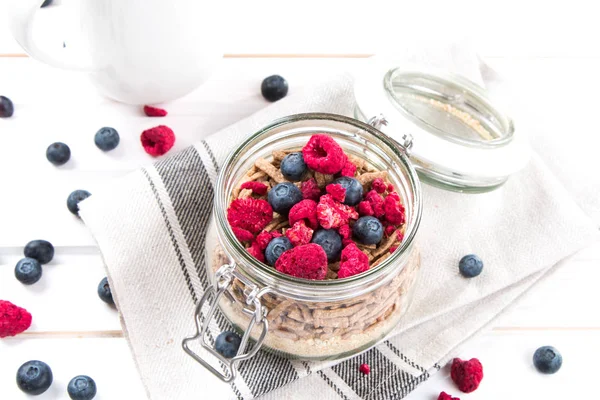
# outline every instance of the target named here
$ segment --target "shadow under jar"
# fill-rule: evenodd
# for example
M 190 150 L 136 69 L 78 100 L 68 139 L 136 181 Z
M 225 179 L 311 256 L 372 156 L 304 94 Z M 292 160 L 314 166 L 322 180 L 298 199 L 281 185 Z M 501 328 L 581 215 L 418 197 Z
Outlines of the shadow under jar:
M 208 273 L 216 293 L 220 288 L 224 296 L 218 296 L 219 308 L 241 333 L 250 330 L 249 337 L 264 349 L 288 357 L 309 360 L 335 360 L 356 354 L 378 343 L 397 326 L 410 304 L 414 286 L 420 267 L 419 252 L 414 242 L 421 218 L 422 208 L 420 183 L 403 147 L 391 140 L 371 125 L 340 115 L 311 113 L 294 115 L 277 120 L 251 136 L 230 154 L 221 170 L 216 184 L 213 217 L 207 236 L 206 251 Z M 306 280 L 280 273 L 274 268 L 255 259 L 236 238 L 227 220 L 227 209 L 240 182 L 259 158 L 272 159 L 273 150 L 301 149 L 313 134 L 324 134 L 334 138 L 347 154 L 365 160 L 371 168 L 388 172 L 388 179 L 395 187 L 402 200 L 406 214 L 403 239 L 396 250 L 390 253 L 389 246 L 380 249 L 387 255 L 365 272 L 343 279 L 321 280 Z M 244 353 L 245 339 L 237 356 Z

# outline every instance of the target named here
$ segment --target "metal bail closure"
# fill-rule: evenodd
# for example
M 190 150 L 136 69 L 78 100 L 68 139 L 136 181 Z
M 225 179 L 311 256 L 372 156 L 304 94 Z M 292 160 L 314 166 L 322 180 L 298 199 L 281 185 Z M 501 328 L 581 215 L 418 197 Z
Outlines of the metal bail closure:
M 183 350 L 196 361 L 201 364 L 224 382 L 230 382 L 235 379 L 237 371 L 237 364 L 254 356 L 260 348 L 268 331 L 268 322 L 266 318 L 266 309 L 261 306 L 260 297 L 269 291 L 267 287 L 259 291 L 257 287 L 244 276 L 235 269 L 235 263 L 224 265 L 218 269 L 215 275 L 215 284 L 207 289 L 195 309 L 194 318 L 197 332 L 193 336 L 185 338 L 182 342 Z M 242 311 L 252 318 L 243 335 L 240 346 L 235 357 L 229 359 L 216 352 L 214 345 L 207 343 L 207 334 L 211 320 L 217 310 L 220 298 L 224 294 L 231 300 L 235 301 L 227 290 L 235 278 L 245 284 L 246 306 L 253 306 L 253 309 L 246 307 Z M 224 371 L 219 371 L 198 354 L 189 348 L 188 343 L 196 340 L 200 341 L 201 346 L 216 358 L 222 365 Z M 248 352 L 244 353 L 251 335 L 252 331 L 256 324 L 262 325 L 262 330 L 258 338 Z M 202 315 L 202 309 L 205 304 L 209 304 L 210 308 L 206 315 Z M 213 302 L 208 302 L 211 297 Z
M 411 134 L 406 133 L 402 135 L 402 142 L 397 141 L 397 140 L 389 136 L 387 137 L 394 141 L 404 152 L 408 156 L 410 156 L 410 152 L 412 148 L 413 144 L 413 138 Z M 388 121 L 382 113 L 377 116 L 375 116 L 369 119 L 367 123 L 377 129 L 382 131 L 381 126 L 388 126 Z

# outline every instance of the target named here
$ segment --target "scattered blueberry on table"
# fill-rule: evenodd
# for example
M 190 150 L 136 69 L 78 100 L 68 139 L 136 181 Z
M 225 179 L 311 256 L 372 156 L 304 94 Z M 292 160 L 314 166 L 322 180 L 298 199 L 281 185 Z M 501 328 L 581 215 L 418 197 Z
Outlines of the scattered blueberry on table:
M 94 139 L 95 144 L 100 150 L 105 151 L 110 151 L 115 149 L 119 145 L 120 141 L 120 137 L 118 133 L 114 128 L 110 127 L 104 127 L 96 132 Z
M 328 262 L 335 262 L 339 260 L 341 254 L 342 248 L 342 238 L 335 230 L 331 229 L 318 229 L 313 235 L 311 242 L 317 244 L 322 247 L 325 252 L 327 256 Z
M 282 182 L 273 187 L 274 188 L 268 192 L 268 201 L 274 211 L 283 214 L 287 214 L 292 207 L 292 206 L 304 199 L 301 192 L 292 182 Z
M 472 278 L 478 276 L 482 272 L 483 266 L 483 262 L 476 254 L 470 254 L 463 257 L 459 262 L 459 270 L 462 275 L 467 278 Z
M 53 245 L 49 242 L 45 240 L 35 240 L 28 242 L 24 249 L 24 253 L 25 257 L 32 258 L 36 259 L 40 264 L 46 264 L 50 262 L 53 258 L 54 254 L 54 249 Z
M 68 196 L 67 201 L 67 207 L 70 212 L 75 215 L 79 217 L 79 208 L 78 204 L 85 199 L 92 195 L 91 193 L 85 190 L 75 190 Z
M 107 277 L 104 277 L 100 282 L 97 289 L 98 296 L 99 296 L 101 300 L 108 304 L 113 305 L 115 304 L 114 301 L 110 287 L 108 282 Z
M 8 98 L 4 96 L 0 96 L 0 118 L 8 118 L 12 116 L 14 112 L 14 106 L 11 100 Z
M 274 102 L 279 100 L 286 96 L 288 92 L 288 82 L 282 77 L 278 75 L 273 75 L 264 79 L 261 85 L 261 91 L 264 98 L 270 102 Z
M 68 385 L 67 390 L 69 397 L 73 400 L 90 400 L 94 398 L 97 392 L 96 382 L 91 377 L 84 375 L 80 375 L 75 377 L 70 381 Z
M 53 376 L 51 368 L 44 362 L 36 360 L 32 360 L 23 364 L 17 371 L 16 380 L 18 387 L 25 393 L 32 395 L 39 395 L 45 392 L 51 385 L 53 381 Z
M 354 206 L 358 204 L 363 198 L 363 187 L 360 182 L 356 179 L 351 177 L 346 177 L 345 176 L 334 180 L 333 184 L 338 184 L 342 186 L 346 190 L 345 199 L 342 203 L 350 206 Z
M 272 239 L 267 246 L 265 252 L 265 256 L 266 260 L 269 265 L 274 266 L 277 260 L 281 255 L 284 252 L 292 248 L 293 246 L 289 239 L 285 236 L 281 236 Z
M 554 374 L 561 368 L 562 364 L 562 356 L 559 351 L 555 348 L 551 346 L 544 346 L 537 349 L 533 355 L 533 359 L 534 365 L 539 372 L 546 374 Z
M 53 2 L 53 0 L 45 0 L 43 4 L 42 3 L 41 8 L 47 7 L 48 6 L 52 4 Z
M 224 331 L 218 335 L 215 341 L 215 349 L 218 353 L 227 358 L 231 358 L 235 357 L 240 346 L 241 342 L 241 337 L 235 333 L 228 331 Z
M 42 268 L 40 263 L 36 259 L 27 257 L 22 259 L 16 264 L 15 269 L 15 276 L 18 281 L 26 285 L 30 285 L 36 283 L 41 278 L 42 274 Z
M 377 218 L 370 216 L 363 216 L 358 219 L 352 228 L 354 237 L 361 243 L 367 245 L 377 244 L 383 239 L 384 229 L 382 223 Z
M 49 162 L 56 166 L 60 166 L 68 162 L 71 156 L 71 152 L 69 146 L 64 143 L 60 142 L 56 142 L 47 147 L 46 156 Z
M 307 167 L 304 161 L 303 156 L 301 152 L 294 152 L 296 153 L 291 153 L 284 157 L 281 163 L 280 168 L 283 176 L 290 181 L 295 182 L 302 180 L 302 178 L 307 171 Z

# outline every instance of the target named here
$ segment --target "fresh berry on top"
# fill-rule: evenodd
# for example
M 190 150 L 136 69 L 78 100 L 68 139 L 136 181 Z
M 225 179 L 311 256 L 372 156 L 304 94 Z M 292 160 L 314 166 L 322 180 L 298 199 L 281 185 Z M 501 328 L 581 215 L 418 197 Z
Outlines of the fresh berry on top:
M 385 220 L 391 224 L 396 225 L 402 225 L 405 221 L 405 210 L 400 198 L 398 194 L 394 192 L 389 194 L 384 200 L 384 204 Z
M 354 208 L 335 201 L 330 194 L 321 196 L 318 206 L 317 207 L 317 218 L 321 226 L 325 229 L 338 228 L 344 224 L 348 224 L 351 219 L 358 219 L 358 213 Z
M 289 239 L 284 236 L 272 239 L 267 246 L 265 251 L 265 255 L 266 261 L 269 265 L 274 266 L 277 260 L 285 251 L 290 250 L 293 246 Z
M 357 169 L 356 165 L 349 161 L 347 161 L 340 173 L 343 176 L 350 177 L 354 177 Z
M 562 364 L 562 356 L 559 351 L 555 348 L 551 346 L 543 346 L 536 350 L 533 356 L 533 362 L 536 369 L 540 372 L 546 374 L 554 374 L 561 368 Z
M 31 314 L 23 308 L 17 306 L 8 301 L 0 300 L 0 338 L 14 336 L 25 331 L 30 327 L 32 320 Z
M 317 244 L 322 247 L 326 254 L 329 262 L 335 262 L 339 260 L 342 247 L 342 239 L 340 235 L 335 230 L 321 229 L 314 233 L 312 239 L 312 243 Z
M 358 205 L 358 209 L 359 215 L 364 216 L 370 216 L 374 215 L 374 212 L 370 202 L 366 201 L 361 201 Z
M 273 219 L 273 210 L 270 204 L 266 201 L 261 199 L 244 198 L 234 200 L 230 205 L 227 211 L 227 218 L 229 223 L 232 227 L 236 227 L 244 229 L 255 234 L 260 232 Z
M 300 220 L 293 225 L 292 228 L 286 230 L 285 233 L 286 237 L 289 239 L 293 246 L 298 246 L 302 245 L 307 244 L 311 241 L 313 234 L 313 229 L 309 228 L 303 220 Z
M 322 134 L 312 136 L 302 150 L 303 157 L 306 164 L 312 170 L 325 174 L 335 174 L 341 171 L 347 161 L 347 157 L 340 146 L 336 141 L 329 136 Z
M 144 150 L 150 155 L 156 157 L 166 154 L 173 146 L 175 142 L 175 135 L 172 129 L 164 125 L 160 125 L 143 131 L 140 138 Z
M 48 147 L 46 152 L 46 156 L 49 162 L 56 166 L 60 166 L 64 164 L 69 161 L 71 154 L 70 148 L 65 144 L 61 142 L 55 142 Z
M 146 116 L 153 117 L 163 117 L 167 115 L 168 113 L 167 111 L 161 108 L 146 105 L 142 108 Z
M 45 240 L 33 240 L 26 244 L 24 249 L 24 253 L 25 257 L 33 258 L 40 262 L 40 264 L 46 264 L 50 262 L 53 258 L 54 254 L 54 249 L 53 245 L 49 242 Z
M 217 337 L 215 341 L 215 349 L 218 353 L 227 358 L 231 358 L 235 357 L 238 351 L 241 344 L 241 337 L 235 333 L 229 331 L 225 331 L 220 333 Z
M 453 397 L 445 392 L 441 392 L 438 398 L 438 400 L 460 400 L 460 398 Z
M 98 296 L 99 296 L 101 300 L 108 304 L 113 305 L 115 304 L 114 301 L 112 294 L 111 289 L 109 285 L 107 277 L 104 277 L 100 282 L 97 289 Z
M 261 92 L 264 98 L 269 101 L 272 102 L 278 101 L 287 95 L 289 87 L 288 86 L 288 82 L 282 77 L 278 75 L 273 75 L 266 78 L 262 81 L 261 88 Z
M 239 187 L 242 189 L 248 189 L 252 190 L 253 193 L 261 196 L 267 193 L 268 187 L 268 186 L 261 182 L 255 181 L 249 181 L 244 183 Z
M 79 203 L 90 196 L 91 196 L 91 193 L 85 190 L 75 190 L 68 196 L 67 201 L 67 207 L 70 212 L 75 215 L 79 217 Z
M 298 221 L 303 220 L 306 224 L 308 226 L 314 230 L 318 228 L 317 211 L 317 204 L 314 200 L 306 199 L 299 202 L 292 207 L 289 212 L 289 222 L 290 226 L 294 226 Z
M 72 400 L 91 400 L 95 397 L 97 390 L 95 381 L 91 377 L 84 375 L 80 375 L 73 378 L 69 383 L 67 387 L 67 391 L 69 396 Z
M 26 285 L 30 285 L 36 283 L 41 278 L 42 274 L 42 268 L 40 263 L 35 259 L 26 257 L 22 259 L 16 264 L 14 273 L 17 280 Z
M 372 183 L 370 187 L 378 193 L 381 194 L 385 192 L 387 188 L 387 186 L 383 180 L 384 179 L 378 178 L 376 178 Z
M 384 229 L 381 222 L 377 218 L 370 216 L 364 216 L 359 218 L 353 227 L 353 233 L 358 242 L 366 245 L 377 244 L 381 241 L 383 237 Z
M 301 191 L 293 183 L 287 182 L 282 182 L 273 187 L 268 194 L 268 201 L 274 211 L 280 214 L 287 214 L 294 205 L 298 203 L 303 199 Z
M 346 190 L 341 184 L 335 183 L 333 183 L 326 186 L 326 192 L 331 195 L 334 200 L 340 202 L 344 202 L 346 194 Z
M 8 98 L 4 96 L 0 96 L 0 118 L 8 118 L 12 116 L 14 112 L 14 106 L 11 100 Z
M 104 127 L 96 132 L 94 139 L 95 144 L 100 150 L 105 151 L 110 151 L 115 149 L 119 145 L 120 141 L 120 137 L 118 133 L 114 128 L 108 127 Z
M 359 204 L 363 197 L 363 187 L 357 179 L 349 177 L 340 177 L 333 182 L 339 185 L 345 189 L 345 198 L 343 202 L 344 204 L 352 206 Z
M 459 262 L 459 270 L 462 275 L 467 278 L 472 278 L 478 276 L 482 271 L 483 267 L 483 263 L 481 259 L 477 255 L 473 254 L 470 254 L 463 257 Z
M 368 256 L 359 249 L 354 243 L 350 243 L 342 250 L 341 257 L 340 268 L 338 272 L 338 278 L 346 278 L 367 271 L 369 268 L 369 261 Z
M 300 278 L 316 280 L 321 280 L 325 279 L 327 272 L 327 267 L 328 263 L 326 254 L 322 247 L 314 243 L 310 243 L 290 249 L 281 254 L 275 264 L 276 270 L 285 274 Z
M 318 201 L 320 197 L 321 193 L 321 189 L 319 188 L 317 183 L 314 178 L 311 178 L 302 182 L 301 187 L 301 191 L 304 199 L 308 199 Z
M 307 171 L 307 167 L 304 161 L 303 156 L 301 152 L 295 152 L 287 155 L 281 162 L 280 168 L 283 176 L 288 180 L 294 182 L 303 180 L 301 179 Z
M 365 201 L 369 202 L 370 205 L 373 212 L 373 216 L 380 218 L 385 214 L 384 203 L 385 201 L 383 197 L 374 190 L 370 190 L 365 196 Z
M 465 393 L 471 393 L 477 389 L 483 377 L 483 369 L 482 365 L 478 359 L 474 358 L 468 361 L 464 361 L 456 357 L 453 361 L 451 368 L 451 378 L 461 391 Z
M 16 379 L 17 385 L 22 392 L 31 395 L 39 395 L 47 391 L 47 390 L 51 385 L 53 381 L 53 376 L 51 368 L 44 362 L 36 360 L 31 360 L 21 365 L 17 372 Z

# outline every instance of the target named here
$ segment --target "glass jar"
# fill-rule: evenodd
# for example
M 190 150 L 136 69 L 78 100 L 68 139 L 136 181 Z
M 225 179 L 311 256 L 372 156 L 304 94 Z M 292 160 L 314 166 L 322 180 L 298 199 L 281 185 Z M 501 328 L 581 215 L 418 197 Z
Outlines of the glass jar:
M 184 341 L 186 351 L 225 381 L 230 381 L 235 374 L 235 364 L 254 355 L 260 347 L 288 357 L 309 360 L 335 360 L 356 354 L 376 344 L 395 328 L 409 306 L 420 267 L 419 252 L 414 242 L 421 218 L 422 206 L 420 183 L 416 173 L 407 156 L 408 139 L 403 146 L 386 136 L 373 126 L 348 117 L 330 114 L 312 113 L 288 116 L 275 121 L 249 137 L 230 154 L 220 172 L 216 185 L 214 211 L 206 242 L 206 266 L 214 288 L 207 291 L 197 308 L 198 335 L 185 340 L 203 339 L 210 319 L 218 306 L 235 327 L 244 333 L 238 355 L 232 359 L 225 359 L 202 340 L 202 346 L 229 368 L 224 376 L 191 350 Z M 254 258 L 236 238 L 228 222 L 226 213 L 233 194 L 242 179 L 259 158 L 272 158 L 273 151 L 299 149 L 316 133 L 324 133 L 336 140 L 348 155 L 363 159 L 374 169 L 388 172 L 388 178 L 401 198 L 406 210 L 406 220 L 403 240 L 395 251 L 382 250 L 388 254 L 366 272 L 343 279 L 327 280 L 306 280 L 283 274 Z M 248 352 L 245 348 L 250 338 L 255 342 Z

